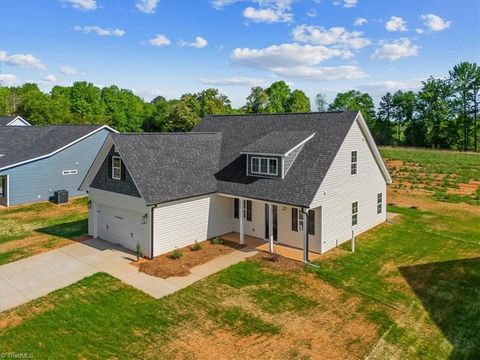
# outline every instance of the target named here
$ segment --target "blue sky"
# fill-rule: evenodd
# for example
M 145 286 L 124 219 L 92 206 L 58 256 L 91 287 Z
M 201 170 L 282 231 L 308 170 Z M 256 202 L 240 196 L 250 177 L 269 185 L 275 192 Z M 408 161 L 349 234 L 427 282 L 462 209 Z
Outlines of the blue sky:
M 268 86 L 271 82 L 283 79 L 293 88 L 300 88 L 313 98 L 317 92 L 325 93 L 330 101 L 337 92 L 353 88 L 370 93 L 377 100 L 386 91 L 418 89 L 420 82 L 429 76 L 444 77 L 454 64 L 463 61 L 478 62 L 480 57 L 480 1 L 474 0 L 238 0 L 0 0 L 0 68 L 2 85 L 14 85 L 36 81 L 46 92 L 54 85 L 68 85 L 75 81 L 87 80 L 101 87 L 112 84 L 131 89 L 148 100 L 159 94 L 169 98 L 215 86 L 229 96 L 235 106 L 243 105 L 252 85 Z

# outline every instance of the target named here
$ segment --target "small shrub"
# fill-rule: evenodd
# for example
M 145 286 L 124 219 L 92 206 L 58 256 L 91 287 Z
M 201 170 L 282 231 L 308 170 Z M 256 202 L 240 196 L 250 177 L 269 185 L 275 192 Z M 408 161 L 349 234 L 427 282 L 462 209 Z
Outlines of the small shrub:
M 183 256 L 183 252 L 181 250 L 177 249 L 173 250 L 169 256 L 170 258 L 174 260 L 179 259 Z
M 211 243 L 214 245 L 220 245 L 224 244 L 224 240 L 220 237 L 216 237 L 212 239 L 211 238 Z
M 200 248 L 202 248 L 200 244 L 196 241 L 194 245 L 192 245 L 191 250 L 194 251 L 198 251 L 202 249 Z
M 269 252 L 267 256 L 268 261 L 273 262 L 278 262 L 280 259 L 280 255 L 274 252 Z

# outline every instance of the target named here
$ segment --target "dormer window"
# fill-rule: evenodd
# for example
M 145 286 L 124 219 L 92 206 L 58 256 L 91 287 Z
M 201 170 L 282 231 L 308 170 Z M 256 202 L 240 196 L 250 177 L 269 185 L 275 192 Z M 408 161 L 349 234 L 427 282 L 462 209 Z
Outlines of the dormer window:
M 121 158 L 117 156 L 113 156 L 112 159 L 112 178 L 116 180 L 121 180 L 121 168 L 122 164 L 121 162 Z
M 308 131 L 275 131 L 267 134 L 245 147 L 241 153 L 246 155 L 246 170 L 247 176 L 252 176 L 267 177 L 283 179 L 304 146 L 308 141 L 314 137 L 315 133 Z
M 251 156 L 251 173 L 260 175 L 277 176 L 278 174 L 278 158 L 269 158 L 265 157 Z

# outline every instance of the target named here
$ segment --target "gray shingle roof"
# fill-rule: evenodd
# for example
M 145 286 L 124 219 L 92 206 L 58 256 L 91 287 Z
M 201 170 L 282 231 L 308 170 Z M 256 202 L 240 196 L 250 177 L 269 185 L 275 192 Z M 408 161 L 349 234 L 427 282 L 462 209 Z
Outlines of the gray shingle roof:
M 219 170 L 215 175 L 217 182 L 217 192 L 260 199 L 275 202 L 308 207 L 312 201 L 358 113 L 354 111 L 339 111 L 339 112 L 279 114 L 240 115 L 230 116 L 208 116 L 192 131 L 211 132 L 222 132 L 222 143 Z M 251 144 L 268 134 L 277 131 L 303 131 L 316 134 L 313 138 L 306 142 L 284 179 L 260 178 L 246 175 L 246 164 L 245 156 L 240 153 Z
M 218 172 L 218 167 L 220 155 L 221 139 L 221 134 L 217 133 L 145 133 L 141 134 L 112 134 L 113 141 L 137 187 L 145 201 L 149 205 L 215 192 L 217 188 L 217 184 L 214 174 Z
M 5 117 L 0 117 L 0 126 L 5 126 L 15 119 L 18 116 L 3 116 Z
M 282 155 L 286 153 L 314 134 L 313 132 L 309 131 L 273 131 L 255 141 L 244 148 L 242 152 L 251 153 L 271 154 Z
M 81 125 L 78 126 L 0 126 L 0 154 L 5 155 L 0 157 L 0 169 L 50 154 L 102 127 L 94 125 Z

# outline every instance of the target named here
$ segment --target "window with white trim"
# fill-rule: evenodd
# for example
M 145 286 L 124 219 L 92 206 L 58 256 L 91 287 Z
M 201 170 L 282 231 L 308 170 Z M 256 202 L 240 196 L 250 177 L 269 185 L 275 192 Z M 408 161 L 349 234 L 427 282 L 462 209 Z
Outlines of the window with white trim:
M 122 164 L 121 162 L 121 158 L 117 156 L 113 156 L 112 159 L 112 178 L 117 180 L 121 180 L 121 168 Z
M 357 151 L 352 151 L 351 154 L 351 175 L 355 175 L 357 174 L 357 170 L 358 156 Z
M 271 158 L 261 157 L 251 156 L 251 173 L 254 174 L 274 176 L 278 175 L 278 158 Z
M 378 193 L 377 196 L 377 214 L 381 214 L 382 212 L 383 199 L 383 195 L 382 193 Z
M 352 205 L 352 226 L 356 226 L 358 223 L 358 202 L 353 202 Z

